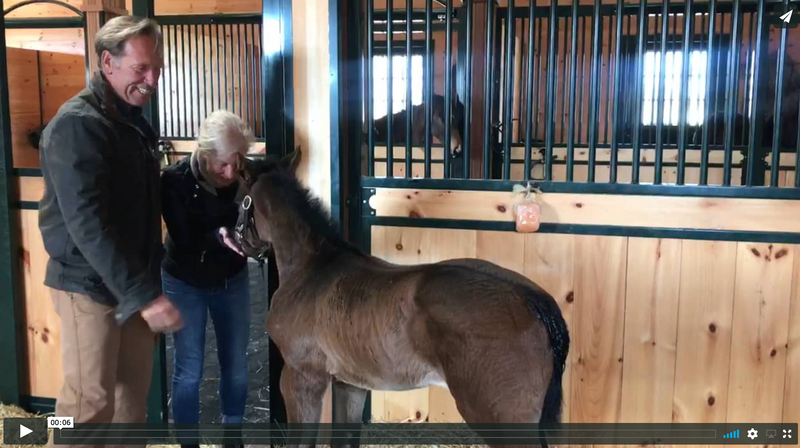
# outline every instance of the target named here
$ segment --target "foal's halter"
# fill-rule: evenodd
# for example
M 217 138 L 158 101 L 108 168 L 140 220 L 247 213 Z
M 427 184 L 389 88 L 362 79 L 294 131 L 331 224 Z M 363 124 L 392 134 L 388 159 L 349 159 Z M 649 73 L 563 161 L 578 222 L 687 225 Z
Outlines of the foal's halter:
M 235 227 L 234 231 L 239 242 L 243 247 L 246 245 L 252 247 L 246 240 L 244 235 L 246 231 L 250 231 L 257 240 L 263 242 L 259 236 L 254 216 L 252 199 L 250 195 L 245 195 L 240 206 L 244 215 L 244 219 Z M 250 256 L 260 263 L 263 263 L 271 245 L 265 244 L 263 249 L 255 255 Z

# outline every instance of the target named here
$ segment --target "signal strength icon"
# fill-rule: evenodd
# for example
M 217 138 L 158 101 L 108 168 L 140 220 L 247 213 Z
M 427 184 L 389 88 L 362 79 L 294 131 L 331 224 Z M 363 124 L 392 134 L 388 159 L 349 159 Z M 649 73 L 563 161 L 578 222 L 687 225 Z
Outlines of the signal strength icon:
M 739 430 L 736 430 L 724 435 L 723 438 L 739 438 Z

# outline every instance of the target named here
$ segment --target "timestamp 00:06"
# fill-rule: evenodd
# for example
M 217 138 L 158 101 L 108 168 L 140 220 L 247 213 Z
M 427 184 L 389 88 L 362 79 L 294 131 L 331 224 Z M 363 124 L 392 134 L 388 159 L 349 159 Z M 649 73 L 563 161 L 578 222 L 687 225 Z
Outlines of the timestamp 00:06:
M 74 417 L 47 417 L 47 428 L 49 429 L 58 428 L 56 429 L 70 428 L 74 428 Z

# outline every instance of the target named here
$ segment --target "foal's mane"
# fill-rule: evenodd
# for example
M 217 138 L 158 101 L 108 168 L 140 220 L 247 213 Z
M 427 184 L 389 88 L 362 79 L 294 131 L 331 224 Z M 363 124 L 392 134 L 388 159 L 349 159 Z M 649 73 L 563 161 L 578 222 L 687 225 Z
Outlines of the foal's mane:
M 252 185 L 260 181 L 266 180 L 268 187 L 278 192 L 276 196 L 297 214 L 297 218 L 306 223 L 312 233 L 334 248 L 358 254 L 364 254 L 361 250 L 341 237 L 328 211 L 320 199 L 301 183 L 293 173 L 273 160 L 265 159 L 265 161 L 254 163 L 251 169 Z

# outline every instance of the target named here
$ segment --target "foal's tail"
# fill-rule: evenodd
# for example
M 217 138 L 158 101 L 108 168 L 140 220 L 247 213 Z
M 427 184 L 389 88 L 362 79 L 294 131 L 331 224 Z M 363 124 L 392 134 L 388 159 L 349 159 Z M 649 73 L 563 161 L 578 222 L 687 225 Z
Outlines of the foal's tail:
M 530 296 L 527 301 L 529 307 L 545 325 L 547 329 L 550 343 L 553 353 L 553 370 L 551 379 L 546 393 L 540 420 L 540 424 L 550 425 L 560 423 L 562 400 L 562 379 L 569 350 L 570 338 L 567 326 L 560 309 L 554 298 L 542 290 L 541 294 Z

